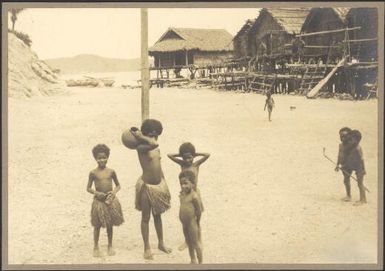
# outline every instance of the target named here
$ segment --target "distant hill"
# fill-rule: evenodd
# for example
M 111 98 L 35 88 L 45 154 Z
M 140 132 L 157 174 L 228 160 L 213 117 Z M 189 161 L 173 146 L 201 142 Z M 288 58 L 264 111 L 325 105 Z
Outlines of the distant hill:
M 135 71 L 140 70 L 140 58 L 130 59 L 123 59 L 107 58 L 95 55 L 83 54 L 72 57 L 49 59 L 43 60 L 54 69 L 59 69 L 61 73 L 77 73 L 110 72 Z M 152 64 L 152 60 L 150 57 L 149 60 L 150 64 Z

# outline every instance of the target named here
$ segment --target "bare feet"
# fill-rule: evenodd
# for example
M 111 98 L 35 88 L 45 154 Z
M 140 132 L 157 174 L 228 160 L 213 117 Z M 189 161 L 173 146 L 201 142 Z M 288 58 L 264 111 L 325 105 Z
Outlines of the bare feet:
M 178 249 L 180 251 L 181 251 L 187 248 L 187 243 L 185 242 L 179 246 Z
M 197 263 L 196 259 L 192 259 L 190 263 L 191 264 L 197 264 Z
M 347 196 L 343 198 L 340 200 L 347 202 L 351 201 L 351 197 Z
M 172 252 L 172 249 L 168 248 L 163 244 L 159 244 L 158 247 L 158 249 L 168 254 Z
M 358 200 L 360 201 L 356 201 L 354 204 L 354 206 L 359 206 L 364 204 L 367 203 L 366 200 Z
M 101 252 L 100 254 L 99 248 L 94 248 L 93 252 L 93 256 L 96 257 L 101 257 Z
M 144 259 L 151 260 L 153 260 L 153 255 L 150 249 L 146 249 L 144 252 Z
M 108 252 L 107 252 L 109 256 L 112 256 L 116 254 L 114 250 L 113 251 L 112 247 L 108 247 Z

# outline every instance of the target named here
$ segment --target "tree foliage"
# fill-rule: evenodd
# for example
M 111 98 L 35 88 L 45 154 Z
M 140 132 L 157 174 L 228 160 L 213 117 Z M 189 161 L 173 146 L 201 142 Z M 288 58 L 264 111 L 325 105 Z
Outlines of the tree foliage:
M 24 10 L 24 8 L 12 8 L 8 11 L 11 15 L 12 27 L 12 31 L 14 31 L 15 24 L 17 20 L 18 14 Z

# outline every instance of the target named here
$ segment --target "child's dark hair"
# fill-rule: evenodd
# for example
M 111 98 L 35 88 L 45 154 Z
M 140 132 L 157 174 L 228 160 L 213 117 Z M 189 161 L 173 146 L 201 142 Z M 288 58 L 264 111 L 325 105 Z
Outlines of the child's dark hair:
M 181 144 L 179 148 L 179 154 L 182 155 L 186 153 L 192 153 L 190 154 L 195 155 L 196 151 L 195 152 L 195 148 L 193 144 L 189 142 L 184 142 L 186 143 Z
M 153 119 L 147 119 L 143 121 L 141 128 L 141 132 L 146 136 L 153 131 L 156 131 L 158 135 L 161 135 L 163 128 L 161 122 L 157 120 Z
M 108 146 L 104 144 L 99 144 L 97 145 L 92 149 L 92 153 L 95 159 L 97 155 L 99 153 L 105 153 L 108 158 L 110 154 L 110 150 Z
M 353 130 L 348 127 L 344 127 L 340 129 L 339 132 L 340 133 L 346 132 L 349 133 Z
M 358 130 L 351 130 L 349 133 L 350 137 L 355 138 L 356 138 L 358 143 L 361 141 L 362 137 L 361 132 Z
M 195 184 L 195 175 L 193 171 L 189 170 L 186 170 L 182 171 L 179 175 L 179 179 L 183 178 L 187 178 L 188 180 L 194 184 Z

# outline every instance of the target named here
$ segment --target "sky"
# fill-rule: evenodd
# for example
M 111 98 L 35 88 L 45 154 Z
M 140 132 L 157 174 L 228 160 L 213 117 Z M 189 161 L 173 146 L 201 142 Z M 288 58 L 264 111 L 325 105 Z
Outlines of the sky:
M 116 58 L 140 58 L 140 40 L 141 28 L 140 9 L 136 8 L 31 8 L 23 11 L 19 14 L 15 26 L 15 30 L 27 33 L 32 41 L 32 48 L 41 59 L 46 59 L 62 57 L 70 57 L 81 54 L 93 54 L 105 57 Z M 169 27 L 177 27 L 225 29 L 234 36 L 248 19 L 252 19 L 258 16 L 259 9 L 254 8 L 160 8 L 148 8 L 148 36 L 149 46 L 153 45 Z M 10 19 L 8 28 L 11 28 Z

